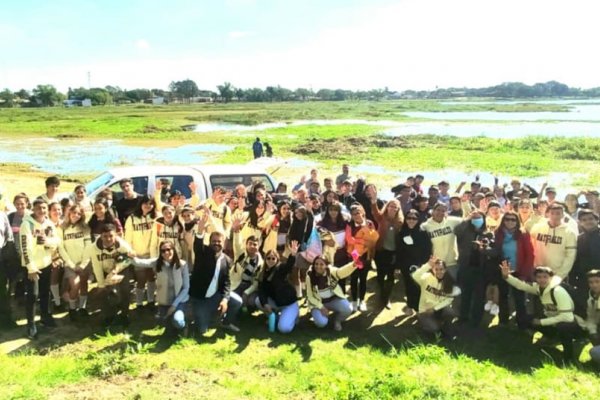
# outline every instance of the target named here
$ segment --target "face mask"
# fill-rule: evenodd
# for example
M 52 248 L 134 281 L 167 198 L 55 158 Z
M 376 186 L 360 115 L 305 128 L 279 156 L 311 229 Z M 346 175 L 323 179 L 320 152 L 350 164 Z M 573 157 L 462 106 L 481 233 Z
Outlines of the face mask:
M 479 229 L 483 226 L 484 222 L 483 218 L 475 218 L 471 220 L 471 224 L 477 229 Z

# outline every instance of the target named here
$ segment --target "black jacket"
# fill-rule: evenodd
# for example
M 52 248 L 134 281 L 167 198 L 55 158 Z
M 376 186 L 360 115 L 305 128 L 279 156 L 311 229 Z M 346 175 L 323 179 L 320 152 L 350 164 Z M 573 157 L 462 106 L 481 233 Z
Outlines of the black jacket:
M 590 269 L 599 268 L 600 258 L 600 230 L 596 230 L 592 232 L 584 232 L 579 235 L 577 241 L 577 253 L 574 265 L 569 275 L 569 282 L 575 286 L 587 286 L 587 281 L 586 274 Z
M 281 263 L 273 267 L 269 270 L 264 266 L 259 277 L 258 296 L 262 305 L 268 304 L 268 298 L 272 299 L 278 307 L 282 307 L 287 306 L 297 301 L 295 288 L 290 283 L 288 277 L 295 263 L 295 257 L 290 255 L 285 265 Z
M 413 229 L 409 229 L 405 223 L 398 234 L 397 249 L 397 255 L 398 265 L 401 267 L 415 265 L 419 267 L 428 261 L 432 253 L 432 246 L 431 239 L 428 233 L 420 229 L 420 225 L 418 223 Z M 410 243 L 410 239 L 405 239 L 408 235 L 414 244 L 407 244 L 407 240 Z
M 203 237 L 196 236 L 194 242 L 194 251 L 195 255 L 194 268 L 190 278 L 190 286 L 189 293 L 190 297 L 198 299 L 204 299 L 208 288 L 214 276 L 216 267 L 220 268 L 217 292 L 221 295 L 222 299 L 229 299 L 231 287 L 229 272 L 229 268 L 231 264 L 231 259 L 225 255 L 221 259 L 220 265 L 216 265 L 217 258 L 215 253 L 209 246 L 205 246 L 203 242 Z

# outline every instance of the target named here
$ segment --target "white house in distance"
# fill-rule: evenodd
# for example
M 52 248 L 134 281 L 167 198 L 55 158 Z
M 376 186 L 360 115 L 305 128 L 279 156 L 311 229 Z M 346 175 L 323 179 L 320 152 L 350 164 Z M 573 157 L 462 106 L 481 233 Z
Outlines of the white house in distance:
M 66 107 L 91 107 L 92 105 L 91 99 L 78 100 L 74 99 L 70 99 L 68 100 L 64 100 L 62 104 Z

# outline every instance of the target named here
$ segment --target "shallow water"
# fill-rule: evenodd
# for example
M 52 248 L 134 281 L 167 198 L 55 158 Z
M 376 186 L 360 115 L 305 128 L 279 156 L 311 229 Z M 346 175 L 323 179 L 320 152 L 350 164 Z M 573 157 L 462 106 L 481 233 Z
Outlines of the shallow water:
M 591 105 L 577 105 L 572 107 L 570 111 L 566 112 L 496 112 L 492 111 L 472 112 L 403 112 L 402 114 L 410 117 L 439 120 L 465 120 L 508 121 L 600 121 L 600 105 L 595 104 Z
M 30 138 L 26 139 L 0 139 L 0 146 L 2 150 L 0 162 L 9 162 L 28 163 L 38 169 L 52 173 L 62 174 L 83 173 L 97 173 L 113 167 L 119 166 L 172 163 L 181 165 L 190 164 L 200 164 L 208 161 L 212 153 L 230 150 L 233 146 L 210 144 L 193 144 L 171 147 L 141 146 L 126 144 L 119 140 L 101 140 L 97 141 L 74 139 L 67 139 L 63 140 L 43 138 Z

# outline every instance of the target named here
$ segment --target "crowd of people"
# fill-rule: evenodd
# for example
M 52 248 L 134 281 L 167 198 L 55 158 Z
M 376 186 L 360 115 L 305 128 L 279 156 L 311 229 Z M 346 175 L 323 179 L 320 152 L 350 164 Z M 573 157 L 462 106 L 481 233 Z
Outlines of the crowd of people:
M 338 177 L 321 179 L 316 169 L 290 188 L 283 183 L 270 193 L 262 182 L 232 188 L 216 187 L 206 200 L 161 190 L 168 182 L 157 182 L 154 197 L 136 193 L 132 179 L 122 179 L 119 199 L 109 188 L 91 201 L 80 184 L 69 197 L 60 198 L 58 177 L 47 178 L 45 194 L 33 199 L 23 192 L 14 196 L 12 207 L 0 213 L 0 245 L 2 252 L 0 275 L 0 305 L 3 325 L 11 323 L 10 296 L 24 296 L 28 338 L 37 338 L 36 307 L 40 313 L 39 323 L 49 328 L 57 325 L 53 316 L 62 307 L 68 308 L 69 319 L 75 323 L 89 318 L 87 299 L 90 286 L 99 294 L 101 322 L 105 327 L 129 325 L 132 298 L 136 308 L 151 310 L 165 327 L 165 334 L 204 334 L 216 320 L 229 331 L 239 332 L 238 315 L 242 310 L 259 311 L 267 317 L 269 329 L 290 334 L 298 323 L 301 307 L 307 307 L 307 316 L 317 328 L 330 327 L 339 332 L 348 316 L 366 311 L 367 278 L 370 271 L 376 272 L 376 294 L 381 307 L 390 309 L 395 289 L 404 295 L 403 315 L 416 319 L 424 332 L 455 338 L 458 326 L 480 330 L 486 312 L 497 318 L 498 324 L 543 333 L 543 340 L 561 342 L 565 361 L 577 359 L 576 344 L 592 342 L 591 358 L 600 364 L 600 340 L 597 332 L 600 321 L 600 202 L 597 190 L 568 194 L 561 202 L 555 188 L 545 185 L 538 191 L 516 179 L 504 186 L 496 179 L 487 186 L 477 178 L 469 185 L 461 181 L 453 190 L 446 180 L 425 188 L 423 175 L 417 175 L 392 188 L 392 200 L 382 201 L 376 185 L 361 178 L 354 179 L 347 164 Z

